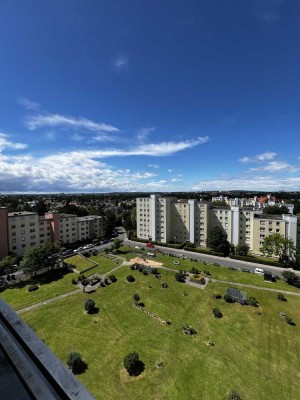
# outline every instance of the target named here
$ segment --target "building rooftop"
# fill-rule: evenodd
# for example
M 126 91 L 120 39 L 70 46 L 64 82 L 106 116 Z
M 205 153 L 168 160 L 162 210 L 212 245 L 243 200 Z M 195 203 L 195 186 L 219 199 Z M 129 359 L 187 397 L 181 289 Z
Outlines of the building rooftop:
M 31 215 L 37 215 L 35 216 L 39 215 L 35 212 L 22 211 L 20 212 L 14 212 L 8 213 L 8 217 L 22 216 Z
M 270 219 L 275 220 L 283 220 L 281 215 L 276 215 L 260 214 L 255 214 L 255 218 L 270 220 Z
M 102 219 L 102 217 L 101 216 L 93 215 L 89 215 L 91 216 L 78 217 L 77 220 L 79 222 L 92 220 L 97 219 Z

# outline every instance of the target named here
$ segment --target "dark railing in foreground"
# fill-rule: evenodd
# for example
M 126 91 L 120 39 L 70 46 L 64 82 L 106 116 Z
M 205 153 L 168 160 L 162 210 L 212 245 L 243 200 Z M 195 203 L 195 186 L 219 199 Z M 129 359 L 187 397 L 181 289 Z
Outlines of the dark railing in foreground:
M 18 399 L 57 400 L 94 400 L 94 398 L 76 378 L 22 320 L 18 316 L 1 298 L 0 301 L 0 377 L 0 388 L 1 398 L 8 400 Z

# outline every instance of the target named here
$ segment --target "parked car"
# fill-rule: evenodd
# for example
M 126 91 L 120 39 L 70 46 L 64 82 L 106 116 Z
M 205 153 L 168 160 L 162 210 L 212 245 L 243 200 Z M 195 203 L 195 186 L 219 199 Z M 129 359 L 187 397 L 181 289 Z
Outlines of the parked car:
M 264 275 L 264 270 L 260 268 L 255 268 L 254 274 L 255 273 L 260 275 Z
M 149 242 L 147 244 L 146 242 L 146 247 L 153 248 L 154 248 L 154 244 Z
M 245 268 L 241 268 L 243 269 L 241 271 L 250 273 L 250 270 Z
M 136 245 L 134 248 L 137 249 L 143 249 L 143 247 L 141 246 Z
M 147 255 L 148 256 L 155 257 L 156 255 L 156 254 L 152 252 L 148 252 Z
M 67 256 L 73 254 L 74 251 L 72 249 L 68 249 L 62 252 L 62 256 Z

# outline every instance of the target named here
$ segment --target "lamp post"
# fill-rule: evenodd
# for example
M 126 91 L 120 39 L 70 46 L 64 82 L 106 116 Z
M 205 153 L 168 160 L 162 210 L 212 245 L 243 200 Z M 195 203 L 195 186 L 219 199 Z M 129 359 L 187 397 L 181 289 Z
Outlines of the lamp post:
M 177 237 L 175 236 L 174 235 L 175 243 L 176 245 L 176 241 Z

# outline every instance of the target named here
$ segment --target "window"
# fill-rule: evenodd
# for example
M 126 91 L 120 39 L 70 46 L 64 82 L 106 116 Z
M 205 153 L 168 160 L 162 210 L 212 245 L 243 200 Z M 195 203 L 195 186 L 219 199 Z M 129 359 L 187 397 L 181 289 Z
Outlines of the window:
M 12 230 L 14 228 L 16 228 L 16 225 L 11 225 Z
M 25 227 L 25 224 L 23 223 L 22 222 L 21 227 Z
M 35 231 L 35 229 L 30 229 L 30 233 L 36 232 Z

